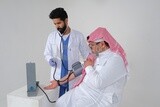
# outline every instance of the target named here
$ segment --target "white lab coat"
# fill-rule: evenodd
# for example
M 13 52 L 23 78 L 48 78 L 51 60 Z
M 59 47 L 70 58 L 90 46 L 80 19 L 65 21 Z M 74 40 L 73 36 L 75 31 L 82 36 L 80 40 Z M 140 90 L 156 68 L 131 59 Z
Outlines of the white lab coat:
M 109 50 L 106 51 L 101 53 L 100 53 L 98 58 L 96 60 L 94 67 L 89 66 L 85 68 L 86 72 L 86 75 L 83 81 L 80 85 L 75 88 L 74 88 L 59 98 L 57 102 L 56 103 L 56 107 L 118 107 L 119 103 L 120 103 L 123 91 L 123 89 L 127 80 L 127 70 L 124 64 L 123 59 L 119 55 L 114 53 Z
M 69 34 L 70 36 L 68 46 L 68 69 L 71 70 L 72 68 L 72 64 L 76 62 L 76 61 L 80 61 L 80 53 L 85 60 L 90 52 L 90 50 L 84 37 L 81 33 L 77 31 L 72 29 L 70 34 Z M 59 32 L 56 30 L 52 32 L 48 37 L 44 53 L 45 59 L 49 62 L 50 59 L 54 57 L 55 58 L 56 58 L 57 65 L 56 74 L 55 72 L 55 77 L 56 79 L 60 79 L 61 71 L 61 63 L 60 52 L 60 48 L 61 38 Z M 55 68 L 56 67 L 51 67 L 51 75 L 50 79 L 53 80 L 53 75 Z M 61 44 L 61 52 L 63 52 L 63 49 Z

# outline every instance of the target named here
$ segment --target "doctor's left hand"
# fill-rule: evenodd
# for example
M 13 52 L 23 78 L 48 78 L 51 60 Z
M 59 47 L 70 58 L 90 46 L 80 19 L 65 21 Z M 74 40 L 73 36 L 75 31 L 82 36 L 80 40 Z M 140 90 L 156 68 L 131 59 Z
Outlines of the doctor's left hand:
M 57 81 L 54 80 L 50 82 L 51 84 L 45 87 L 43 88 L 47 90 L 48 90 L 56 88 L 58 85 Z

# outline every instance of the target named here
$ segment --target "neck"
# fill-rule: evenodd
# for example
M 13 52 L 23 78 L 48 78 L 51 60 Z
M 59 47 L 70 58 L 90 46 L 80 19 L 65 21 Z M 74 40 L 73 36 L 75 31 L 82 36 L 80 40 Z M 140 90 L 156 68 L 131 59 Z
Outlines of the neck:
M 64 35 L 65 35 L 69 34 L 71 30 L 69 26 L 68 26 L 63 34 Z

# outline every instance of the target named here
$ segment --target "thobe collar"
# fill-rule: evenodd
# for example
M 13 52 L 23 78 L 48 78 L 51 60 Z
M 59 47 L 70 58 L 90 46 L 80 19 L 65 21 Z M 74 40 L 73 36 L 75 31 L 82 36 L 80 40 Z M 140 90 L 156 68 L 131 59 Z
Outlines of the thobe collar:
M 110 55 L 111 51 L 112 50 L 108 49 L 104 51 L 98 54 L 100 55 L 98 56 L 95 63 L 95 67 L 98 65 L 103 65 L 106 61 Z
M 102 52 L 98 54 L 100 55 L 97 57 L 101 57 L 108 54 L 108 52 L 109 54 L 111 50 L 109 49 L 106 50 Z

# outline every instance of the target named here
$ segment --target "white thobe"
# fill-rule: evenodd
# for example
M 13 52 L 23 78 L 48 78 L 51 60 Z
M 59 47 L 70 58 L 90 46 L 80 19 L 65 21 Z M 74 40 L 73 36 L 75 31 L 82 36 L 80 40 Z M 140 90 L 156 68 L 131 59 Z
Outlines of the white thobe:
M 109 49 L 105 51 L 99 54 L 99 55 L 95 62 L 94 67 L 89 66 L 85 68 L 86 72 L 86 75 L 83 81 L 80 85 L 75 88 L 74 88 L 59 98 L 56 103 L 56 107 L 118 107 L 119 103 L 120 103 L 124 87 L 127 80 L 127 73 L 128 73 L 124 63 L 123 60 L 120 55 L 117 54 L 110 51 L 110 49 Z

